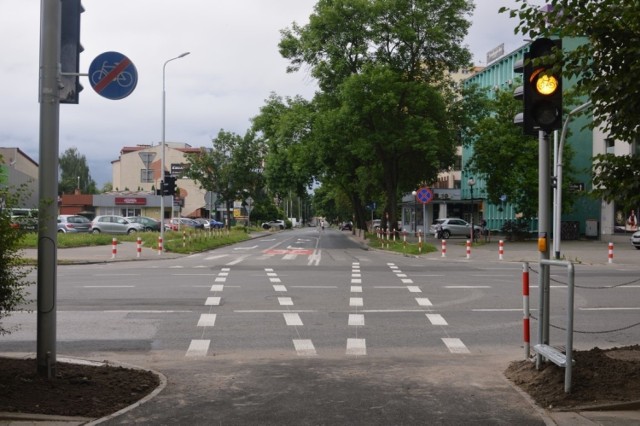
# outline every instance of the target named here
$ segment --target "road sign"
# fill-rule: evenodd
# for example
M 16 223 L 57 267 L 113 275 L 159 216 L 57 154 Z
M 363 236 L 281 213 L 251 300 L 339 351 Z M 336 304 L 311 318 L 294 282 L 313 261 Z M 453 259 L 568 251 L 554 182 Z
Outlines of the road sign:
M 97 56 L 92 62 L 89 68 L 89 80 L 91 85 L 96 92 L 102 96 L 114 100 L 118 100 L 126 97 L 132 93 L 136 86 L 138 77 L 136 68 L 129 58 L 118 52 L 106 52 Z
M 426 204 L 430 203 L 433 199 L 433 194 L 430 188 L 426 187 L 422 187 L 416 192 L 416 196 L 417 200 L 424 204 Z

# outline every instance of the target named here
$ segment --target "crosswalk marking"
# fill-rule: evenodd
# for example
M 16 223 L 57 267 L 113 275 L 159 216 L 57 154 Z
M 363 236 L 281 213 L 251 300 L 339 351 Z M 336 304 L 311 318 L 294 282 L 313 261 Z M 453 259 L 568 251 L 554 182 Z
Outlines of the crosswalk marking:
M 352 338 L 348 338 L 347 341 L 346 355 L 356 355 L 354 356 L 366 355 L 366 343 L 365 339 Z
M 224 287 L 224 285 L 212 285 L 210 291 L 214 292 L 218 292 L 223 291 Z
M 349 306 L 356 307 L 363 306 L 363 298 L 358 298 L 352 297 L 354 298 L 350 298 L 349 302 Z
M 284 318 L 287 326 L 303 326 L 302 320 L 301 319 L 298 313 L 283 313 Z
M 413 280 L 411 279 L 401 279 L 401 282 L 404 284 L 412 284 L 413 282 Z
M 226 277 L 216 277 L 214 281 L 217 282 L 226 282 Z
M 269 277 L 269 281 L 272 283 L 279 283 L 281 282 L 280 278 L 275 278 L 271 277 L 270 279 Z
M 432 325 L 448 325 L 447 321 L 439 314 L 426 314 L 427 318 L 428 318 Z
M 421 291 L 420 287 L 416 286 L 408 286 L 407 289 L 412 293 L 421 293 Z
M 278 297 L 278 301 L 281 306 L 292 306 L 293 304 L 291 297 Z
M 362 282 L 362 280 L 360 279 L 351 279 L 351 284 L 361 284 Z
M 216 306 L 220 305 L 221 299 L 221 297 L 208 297 L 205 302 L 205 306 Z
M 186 356 L 191 357 L 206 356 L 207 354 L 210 343 L 210 340 L 199 340 L 195 339 L 192 340 L 186 353 Z
M 273 285 L 273 287 L 274 291 L 279 292 L 287 292 L 287 290 L 286 286 L 282 285 Z
M 442 340 L 447 347 L 451 353 L 461 354 L 470 353 L 468 349 L 460 339 L 456 338 L 442 338 Z
M 364 315 L 362 314 L 349 314 L 348 321 L 348 325 L 351 326 L 364 326 L 365 324 Z
M 432 306 L 432 305 L 431 301 L 427 298 L 416 298 L 415 300 L 417 301 L 418 305 L 423 306 Z
M 351 286 L 350 291 L 354 293 L 361 293 L 362 291 L 362 286 Z
M 200 318 L 197 325 L 199 327 L 211 327 L 215 326 L 216 316 L 218 315 L 214 314 L 201 314 Z
M 293 341 L 294 347 L 296 351 L 299 356 L 313 356 L 317 355 L 315 348 L 311 340 L 307 339 L 294 339 Z

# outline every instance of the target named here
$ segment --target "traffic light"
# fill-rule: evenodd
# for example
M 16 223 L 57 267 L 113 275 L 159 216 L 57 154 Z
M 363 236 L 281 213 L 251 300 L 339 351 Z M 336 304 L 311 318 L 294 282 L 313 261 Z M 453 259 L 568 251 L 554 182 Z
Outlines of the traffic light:
M 163 183 L 162 181 L 163 194 L 166 195 L 175 195 L 177 191 L 176 178 L 177 177 L 171 176 L 165 176 Z
M 60 99 L 60 103 L 66 103 L 77 104 L 79 101 L 79 92 L 83 89 L 79 79 L 79 63 L 80 53 L 84 50 L 80 42 L 80 16 L 84 9 L 81 4 L 81 0 L 61 0 L 61 23 L 60 56 L 60 66 L 62 87 L 59 92 Z
M 523 100 L 523 112 L 514 117 L 514 123 L 522 125 L 524 134 L 536 136 L 540 129 L 548 132 L 562 128 L 562 77 L 554 68 L 554 63 L 547 59 L 542 59 L 552 54 L 554 49 L 562 50 L 562 40 L 553 40 L 546 38 L 540 38 L 531 43 L 529 51 L 525 53 L 522 61 L 517 62 L 514 66 L 514 72 L 523 74 L 523 85 L 514 91 L 514 98 Z

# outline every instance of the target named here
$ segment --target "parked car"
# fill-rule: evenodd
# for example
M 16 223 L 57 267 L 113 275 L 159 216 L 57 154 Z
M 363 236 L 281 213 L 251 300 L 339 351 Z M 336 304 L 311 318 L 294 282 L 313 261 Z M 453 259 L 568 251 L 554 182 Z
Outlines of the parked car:
M 10 226 L 14 228 L 18 228 L 27 231 L 38 231 L 38 209 L 18 208 L 13 208 L 10 210 L 11 218 L 11 222 Z
M 160 231 L 160 222 L 156 219 L 144 216 L 135 216 L 133 217 L 126 217 L 127 220 L 134 223 L 138 223 L 142 225 L 145 231 Z
M 167 225 L 165 223 L 165 229 L 173 230 L 174 231 L 188 229 L 203 229 L 204 225 L 195 221 L 195 220 L 187 218 L 172 218 Z
M 74 233 L 89 232 L 91 228 L 91 221 L 84 216 L 74 215 L 59 215 L 57 218 L 57 232 L 62 233 Z
M 271 221 L 262 223 L 262 227 L 263 229 L 267 229 L 276 228 L 281 230 L 285 229 L 285 224 L 284 220 L 273 220 Z
M 220 229 L 224 228 L 224 223 L 216 220 L 215 219 L 211 219 L 210 222 L 210 228 L 215 229 Z
M 353 223 L 350 221 L 345 221 L 347 222 L 343 222 L 340 227 L 340 230 L 344 231 L 345 230 L 349 230 L 350 232 L 353 228 Z
M 636 249 L 640 250 L 640 231 L 636 231 L 633 235 L 632 233 L 631 240 L 630 238 L 631 243 Z
M 95 234 L 99 233 L 118 234 L 129 234 L 144 231 L 144 226 L 138 223 L 131 222 L 122 216 L 112 215 L 103 215 L 99 216 L 96 216 L 91 223 L 91 232 Z
M 471 233 L 471 224 L 460 218 L 442 218 L 434 221 L 434 224 L 430 228 L 429 232 L 436 236 L 439 225 L 441 228 L 441 238 L 447 239 L 451 236 L 461 236 L 470 237 Z M 481 227 L 474 224 L 474 234 L 480 236 L 482 231 Z
M 192 220 L 202 225 L 204 229 L 208 229 L 211 227 L 210 222 L 210 221 L 204 218 L 197 218 Z

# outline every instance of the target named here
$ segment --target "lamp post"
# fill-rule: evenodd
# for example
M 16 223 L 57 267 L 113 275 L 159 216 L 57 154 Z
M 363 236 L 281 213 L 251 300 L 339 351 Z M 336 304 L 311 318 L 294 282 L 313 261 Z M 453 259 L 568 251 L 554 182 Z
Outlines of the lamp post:
M 473 188 L 475 184 L 476 183 L 474 178 L 470 177 L 467 182 L 470 188 L 471 208 L 471 219 L 470 221 L 471 227 L 470 233 L 471 239 L 472 244 L 474 240 L 474 205 Z
M 417 191 L 413 190 L 415 191 L 411 191 L 414 198 L 413 221 L 413 227 L 415 236 L 417 236 Z
M 165 61 L 163 65 L 162 84 L 162 125 L 161 158 L 161 164 L 160 205 L 160 220 L 161 224 L 160 229 L 160 237 L 163 242 L 164 240 L 164 212 L 165 208 L 164 201 L 164 191 L 163 193 L 164 185 L 163 185 L 165 174 L 165 146 L 166 142 L 165 138 L 166 122 L 166 92 L 165 88 L 166 74 L 166 65 L 171 61 L 182 58 L 190 54 L 190 52 L 184 52 L 178 56 Z

